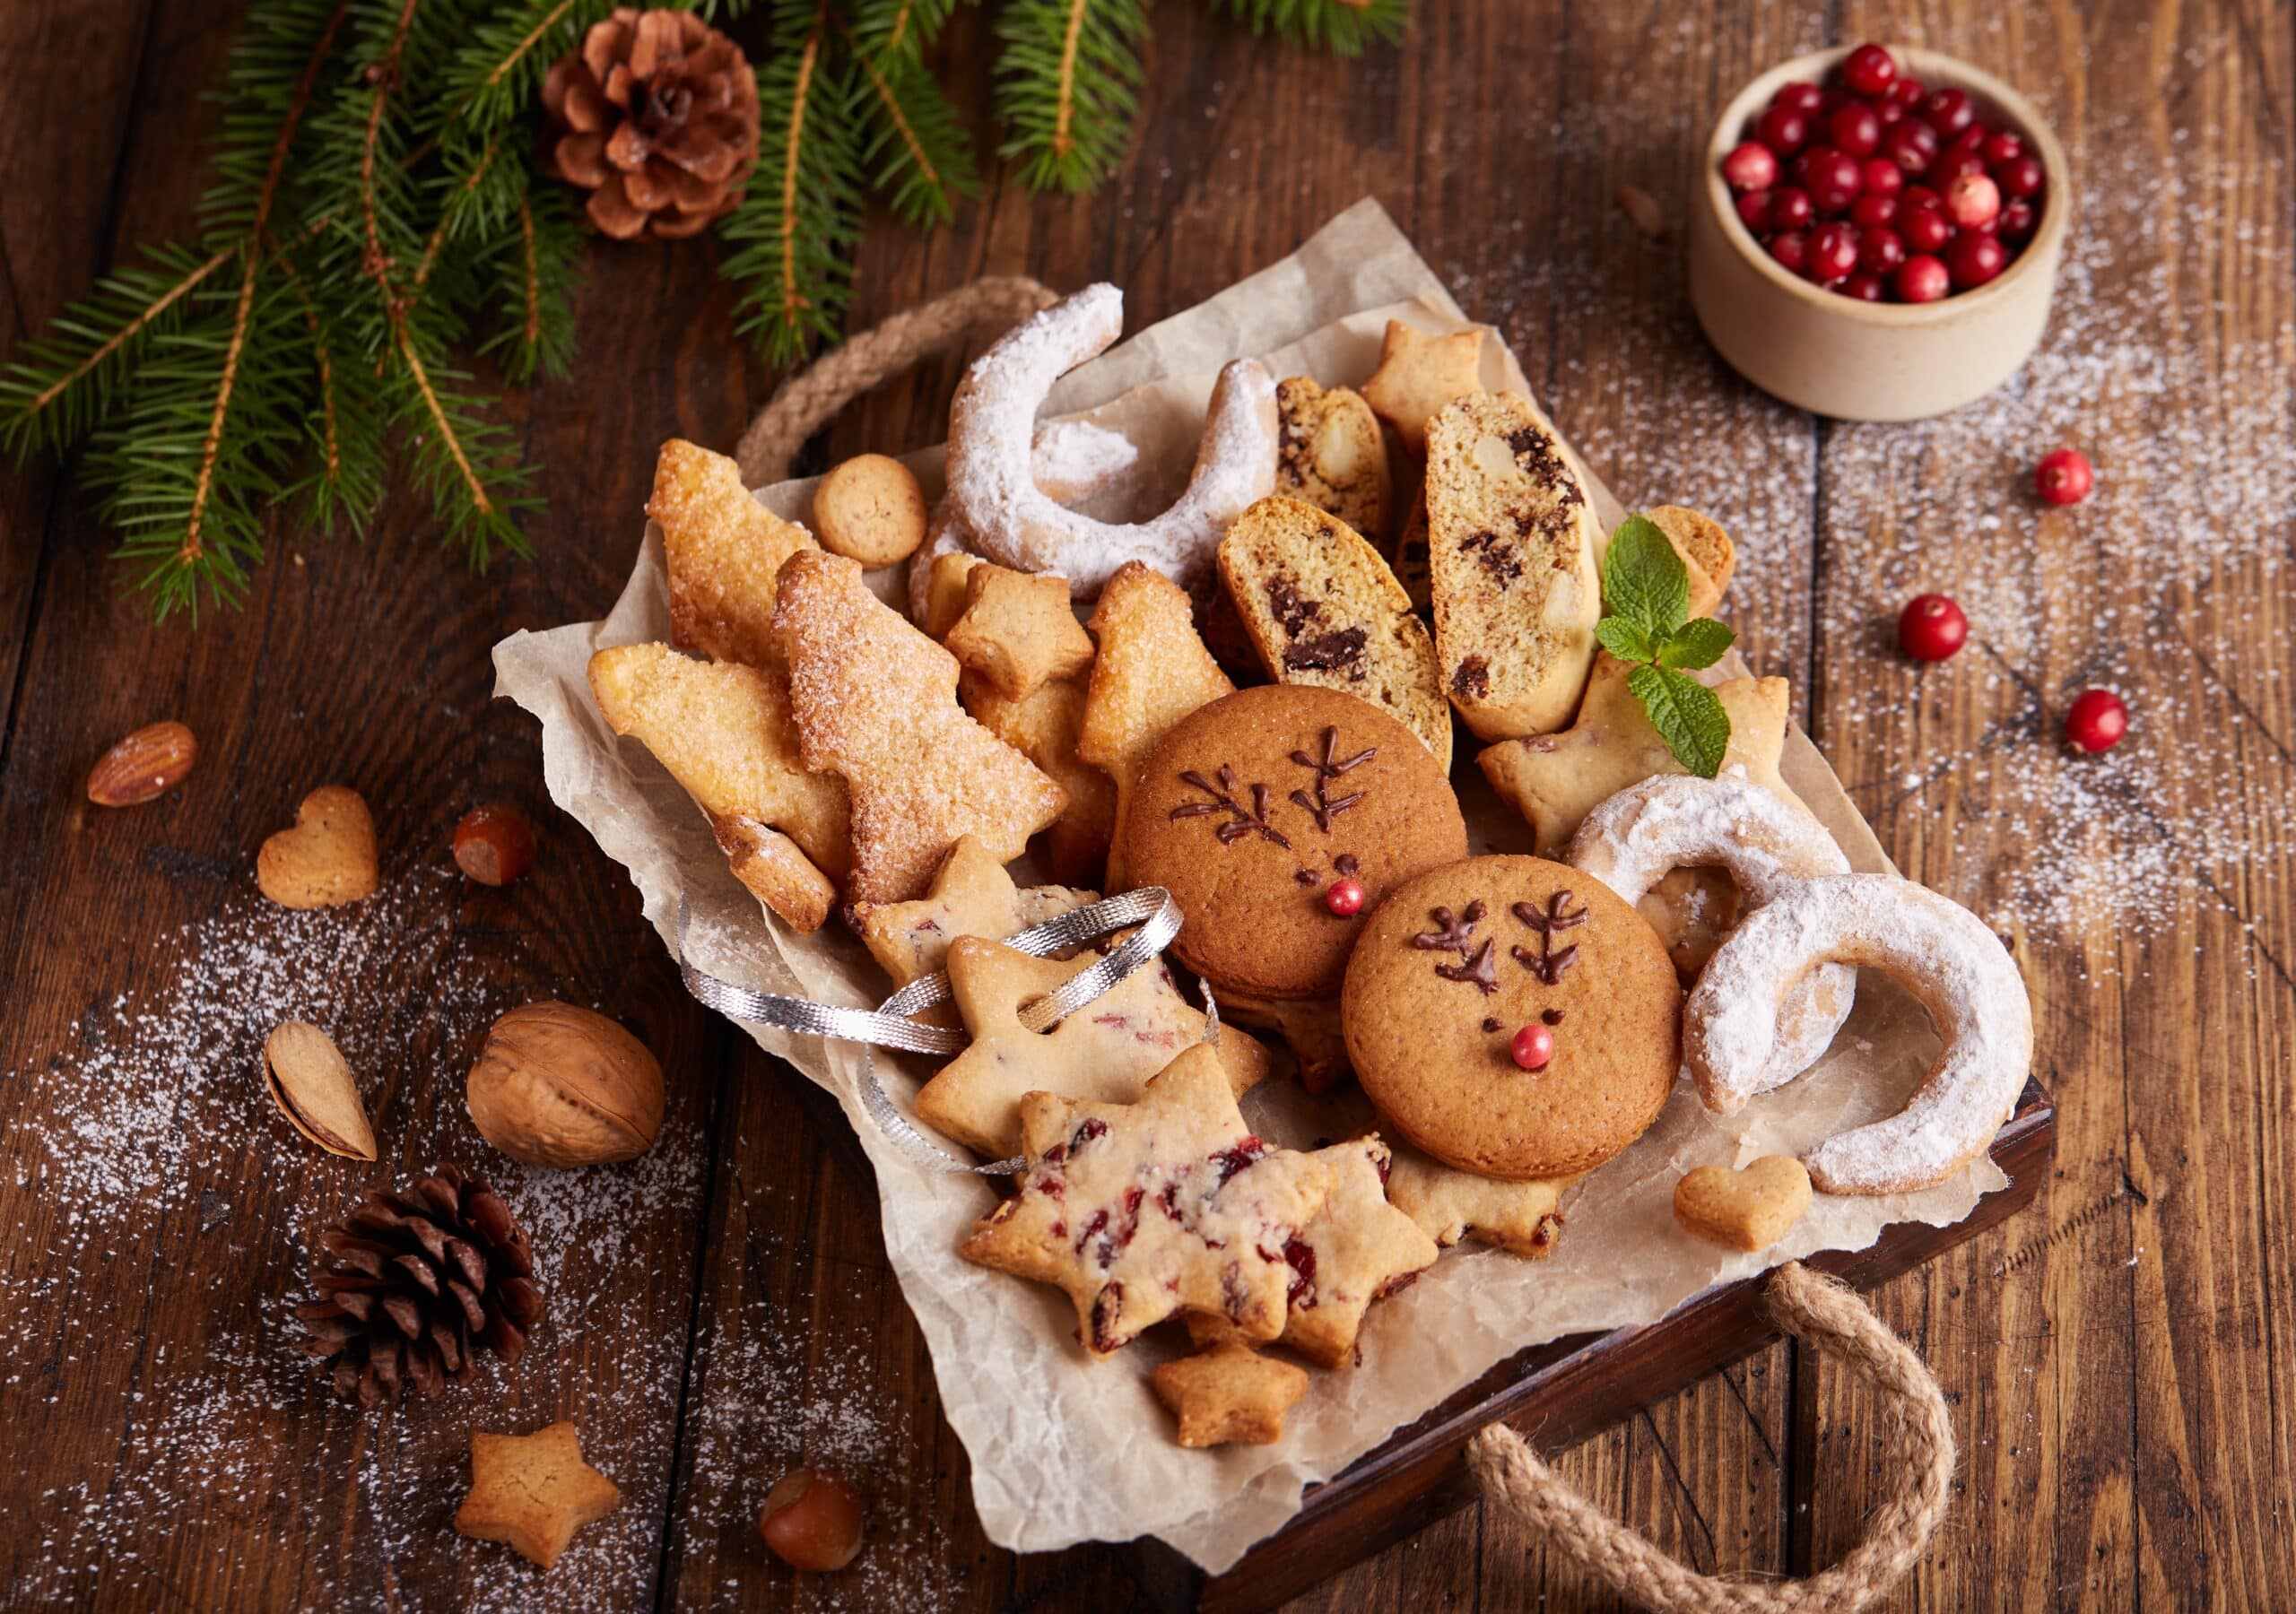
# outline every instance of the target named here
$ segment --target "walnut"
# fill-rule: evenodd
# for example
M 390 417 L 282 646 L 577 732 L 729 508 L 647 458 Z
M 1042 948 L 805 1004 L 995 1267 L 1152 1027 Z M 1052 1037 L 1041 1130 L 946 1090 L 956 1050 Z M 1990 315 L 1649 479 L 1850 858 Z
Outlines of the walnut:
M 575 1167 L 631 1159 L 650 1149 L 660 1129 L 665 1103 L 662 1069 L 648 1050 L 617 1022 L 592 1011 L 552 1001 L 515 1009 L 495 1023 L 467 1080 L 466 1098 L 473 1122 L 488 1142 L 514 1159 L 535 1166 Z

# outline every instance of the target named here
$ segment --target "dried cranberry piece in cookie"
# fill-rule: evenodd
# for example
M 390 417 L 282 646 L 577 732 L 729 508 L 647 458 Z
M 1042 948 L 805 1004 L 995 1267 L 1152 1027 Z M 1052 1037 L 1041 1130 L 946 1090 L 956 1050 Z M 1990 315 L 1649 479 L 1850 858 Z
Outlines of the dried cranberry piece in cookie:
M 1085 1103 L 1033 1091 L 1020 1102 L 1022 1145 L 1030 1164 L 1020 1193 L 975 1226 L 960 1252 L 978 1264 L 1061 1286 L 1077 1307 L 1081 1339 L 1093 1356 L 1109 1354 L 1159 1321 L 1184 1310 L 1218 1314 L 1248 1340 L 1272 1340 L 1283 1331 L 1293 1270 L 1282 1253 L 1316 1217 L 1334 1189 L 1335 1173 L 1327 1161 L 1294 1151 L 1271 1149 L 1230 1174 L 1222 1156 L 1250 1138 L 1216 1049 L 1197 1044 L 1151 1080 L 1137 1105 Z M 1081 1129 L 1096 1120 L 1107 1128 L 1079 1146 Z M 1142 1216 L 1152 1201 L 1166 1213 Z

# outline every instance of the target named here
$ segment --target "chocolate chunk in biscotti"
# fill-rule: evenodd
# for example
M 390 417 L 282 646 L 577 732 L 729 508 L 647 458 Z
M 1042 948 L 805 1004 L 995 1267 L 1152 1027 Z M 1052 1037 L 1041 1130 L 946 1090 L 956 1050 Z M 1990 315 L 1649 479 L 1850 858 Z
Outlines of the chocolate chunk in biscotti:
M 1391 483 L 1384 437 L 1370 404 L 1357 393 L 1344 386 L 1326 388 L 1308 377 L 1294 377 L 1278 383 L 1279 444 L 1276 491 L 1296 497 L 1344 521 L 1361 534 L 1383 535 L 1389 530 Z

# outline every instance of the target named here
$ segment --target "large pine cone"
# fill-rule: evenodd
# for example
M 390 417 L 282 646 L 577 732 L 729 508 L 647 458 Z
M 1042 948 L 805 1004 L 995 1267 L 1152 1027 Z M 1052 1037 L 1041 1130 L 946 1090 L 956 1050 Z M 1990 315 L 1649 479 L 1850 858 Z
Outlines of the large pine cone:
M 542 92 L 555 136 L 548 161 L 560 175 L 591 192 L 585 210 L 596 229 L 615 239 L 691 237 L 736 205 L 757 159 L 760 112 L 754 72 L 736 44 L 691 12 L 622 7 L 589 29 L 579 53 L 552 66 Z
M 462 1383 L 474 1375 L 477 1352 L 490 1349 L 514 1365 L 524 1354 L 527 1335 L 544 1315 L 542 1293 L 533 1280 L 529 1241 L 502 1199 L 484 1181 L 442 1164 L 404 1195 L 370 1192 L 362 1204 L 320 1237 L 328 1256 L 314 1281 L 321 1297 L 298 1306 L 307 1335 L 298 1347 L 312 1358 L 333 1360 L 333 1384 L 338 1394 L 370 1409 L 397 1401 L 403 1381 L 411 1378 L 429 1397 L 439 1394 L 449 1377 Z

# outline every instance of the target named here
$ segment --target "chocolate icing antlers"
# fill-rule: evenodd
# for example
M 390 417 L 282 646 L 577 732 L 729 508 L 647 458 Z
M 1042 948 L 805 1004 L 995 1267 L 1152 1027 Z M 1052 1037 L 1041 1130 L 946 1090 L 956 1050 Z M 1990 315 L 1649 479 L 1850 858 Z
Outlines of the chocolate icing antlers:
M 1136 525 L 1104 523 L 1063 508 L 1039 486 L 1031 469 L 1035 414 L 1057 377 L 1108 348 L 1122 329 L 1122 295 L 1115 286 L 1092 285 L 1016 326 L 973 363 L 952 399 L 946 473 L 951 514 L 981 553 L 1013 569 L 1065 575 L 1076 599 L 1090 601 L 1124 562 L 1135 560 L 1183 582 L 1208 568 L 1227 524 L 1274 487 L 1279 427 L 1272 376 L 1257 360 L 1239 360 L 1224 366 L 1213 392 L 1191 480 L 1180 498 L 1160 516 Z

